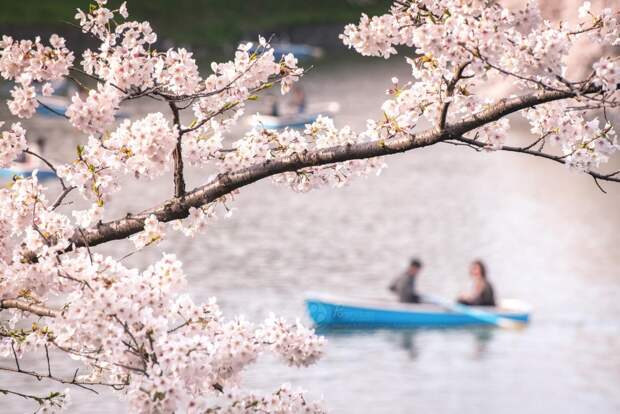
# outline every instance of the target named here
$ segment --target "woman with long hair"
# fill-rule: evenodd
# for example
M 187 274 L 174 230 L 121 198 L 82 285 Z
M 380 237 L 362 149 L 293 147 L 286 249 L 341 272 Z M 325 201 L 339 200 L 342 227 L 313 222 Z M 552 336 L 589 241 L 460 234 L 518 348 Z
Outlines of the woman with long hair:
M 473 281 L 473 288 L 471 292 L 458 296 L 458 302 L 465 305 L 478 306 L 496 306 L 493 287 L 489 281 L 487 275 L 486 267 L 481 260 L 474 260 L 470 266 L 470 276 Z

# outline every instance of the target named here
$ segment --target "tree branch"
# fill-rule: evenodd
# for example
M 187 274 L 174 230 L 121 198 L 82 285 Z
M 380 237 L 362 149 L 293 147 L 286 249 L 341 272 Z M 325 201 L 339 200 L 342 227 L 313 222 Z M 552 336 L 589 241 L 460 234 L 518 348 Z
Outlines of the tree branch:
M 185 188 L 183 159 L 182 158 L 182 137 L 179 110 L 174 102 L 168 102 L 173 114 L 173 121 L 177 128 L 178 134 L 176 146 L 173 153 L 174 169 L 174 183 L 175 189 L 174 193 L 177 198 L 184 196 L 186 192 Z
M 456 67 L 453 74 L 453 78 L 449 81 L 446 81 L 446 99 L 441 108 L 438 120 L 438 128 L 440 131 L 444 130 L 446 125 L 448 114 L 448 110 L 450 105 L 451 99 L 454 94 L 455 89 L 458 82 L 462 79 L 464 71 L 470 62 L 466 62 Z
M 46 396 L 38 396 L 30 394 L 21 393 L 19 392 L 6 389 L 0 389 L 0 394 L 9 395 L 13 395 L 18 396 L 25 399 L 29 399 L 34 401 L 41 405 L 46 401 L 52 401 L 56 398 L 63 397 L 65 394 L 57 393 L 53 392 Z
M 120 240 L 143 230 L 145 219 L 152 214 L 156 216 L 158 221 L 165 222 L 186 218 L 191 207 L 198 208 L 234 191 L 264 178 L 278 174 L 295 171 L 305 168 L 358 159 L 363 159 L 393 154 L 428 146 L 447 140 L 466 142 L 462 135 L 520 110 L 553 101 L 576 97 L 577 91 L 541 91 L 519 97 L 501 100 L 491 108 L 466 118 L 456 123 L 447 125 L 443 131 L 432 128 L 423 132 L 391 139 L 339 146 L 295 154 L 280 159 L 270 160 L 232 172 L 221 174 L 212 181 L 187 193 L 181 198 L 177 197 L 166 201 L 161 205 L 134 215 L 106 223 L 100 223 L 95 227 L 83 231 L 84 238 L 80 233 L 74 234 L 70 240 L 74 244 L 65 251 L 69 251 L 76 247 L 93 246 L 114 240 Z M 592 86 L 579 92 L 580 94 L 597 93 L 600 88 Z M 473 145 L 482 144 L 474 140 Z
M 31 155 L 37 158 L 47 165 L 54 173 L 56 177 L 59 181 L 63 189 L 63 190 L 67 190 L 68 186 L 66 185 L 64 181 L 58 174 L 57 170 L 53 164 L 45 158 L 39 154 L 30 150 L 31 149 L 26 149 L 22 151 L 27 154 Z
M 0 371 L 4 371 L 11 372 L 17 374 L 22 374 L 28 376 L 33 377 L 40 381 L 42 379 L 48 379 L 60 383 L 70 385 L 74 385 L 80 388 L 87 390 L 96 394 L 100 394 L 96 390 L 90 387 L 97 385 L 108 386 L 114 387 L 113 386 L 105 383 L 87 382 L 78 381 L 75 377 L 71 380 L 64 378 L 52 376 L 45 375 L 38 372 L 32 371 L 24 370 L 19 367 L 15 369 L 13 368 L 0 366 Z
M 532 150 L 532 145 L 525 147 L 503 146 L 498 150 L 504 151 L 520 153 L 548 159 L 564 165 L 567 163 L 565 156 L 559 156 L 550 154 L 536 150 Z M 591 176 L 600 190 L 605 193 L 607 192 L 600 186 L 599 180 L 601 181 L 620 182 L 620 176 L 618 172 L 607 174 L 603 174 L 592 171 L 585 171 L 585 173 Z M 486 144 L 476 140 L 463 137 L 460 137 L 455 140 L 475 149 L 481 149 L 486 148 Z
M 17 299 L 0 299 L 0 309 L 17 309 L 37 315 L 43 317 L 55 317 L 59 315 L 60 311 L 36 304 Z

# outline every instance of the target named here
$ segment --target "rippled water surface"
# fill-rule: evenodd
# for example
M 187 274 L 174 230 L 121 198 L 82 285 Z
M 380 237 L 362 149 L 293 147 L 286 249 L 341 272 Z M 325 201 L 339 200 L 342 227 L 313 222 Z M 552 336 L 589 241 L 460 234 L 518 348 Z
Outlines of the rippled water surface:
M 386 283 L 402 269 L 411 255 L 419 255 L 425 263 L 419 289 L 451 297 L 467 287 L 466 269 L 470 258 L 484 258 L 500 296 L 524 299 L 535 306 L 531 325 L 519 332 L 493 329 L 457 329 L 402 331 L 353 331 L 325 332 L 328 342 L 324 359 L 309 369 L 290 369 L 266 356 L 246 374 L 246 386 L 268 391 L 285 381 L 302 387 L 336 413 L 616 413 L 620 411 L 620 186 L 610 186 L 606 195 L 597 190 L 592 180 L 548 162 L 512 154 L 480 153 L 446 144 L 390 158 L 382 176 L 358 180 L 342 190 L 325 189 L 301 195 L 264 181 L 243 190 L 234 204 L 234 217 L 215 222 L 208 232 L 192 240 L 175 235 L 161 246 L 163 251 L 176 253 L 185 264 L 193 297 L 203 300 L 216 295 L 227 315 L 243 314 L 257 322 L 271 311 L 293 318 L 304 315 L 303 294 L 306 290 L 387 297 Z M 344 106 L 336 122 L 362 128 L 367 117 L 375 117 L 392 73 L 405 79 L 406 67 L 377 60 L 318 66 L 304 82 L 309 99 L 338 101 Z M 168 177 L 148 183 L 128 182 L 125 194 L 117 203 L 115 214 L 148 207 L 171 194 L 171 181 Z M 109 394 L 99 398 L 77 390 L 71 413 L 126 412 L 125 407 Z M 57 141 L 49 151 L 60 159 L 77 141 L 55 123 L 40 125 L 39 132 Z M 18 399 L 4 399 L 0 412 L 19 413 L 31 407 Z M 145 266 L 160 254 L 155 248 L 127 259 L 135 266 Z M 128 250 L 124 241 L 100 249 L 119 258 Z M 198 171 L 189 172 L 190 186 L 199 184 L 207 175 Z M 2 386 L 14 381 L 27 381 L 0 374 Z M 516 132 L 514 142 L 524 142 L 524 133 Z

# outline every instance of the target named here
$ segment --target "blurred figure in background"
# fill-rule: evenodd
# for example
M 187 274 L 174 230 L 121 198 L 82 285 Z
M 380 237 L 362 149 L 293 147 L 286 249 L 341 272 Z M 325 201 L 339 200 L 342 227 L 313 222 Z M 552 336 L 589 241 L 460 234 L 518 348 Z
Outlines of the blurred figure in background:
M 416 281 L 418 274 L 422 267 L 421 261 L 414 257 L 410 262 L 408 269 L 403 274 L 398 277 L 390 284 L 389 289 L 397 295 L 400 302 L 409 303 L 420 303 L 421 299 L 416 290 Z
M 487 278 L 487 274 L 485 264 L 480 260 L 474 260 L 470 266 L 470 276 L 473 281 L 473 288 L 471 292 L 458 296 L 458 303 L 473 306 L 494 306 L 496 305 L 493 287 Z
M 272 116 L 276 117 L 280 115 L 279 103 L 277 98 L 275 96 L 271 95 L 267 95 L 266 97 L 266 101 L 269 108 L 269 115 Z
M 304 113 L 306 109 L 306 98 L 305 93 L 301 86 L 297 84 L 294 84 L 291 89 L 291 98 L 290 103 L 292 108 L 294 112 L 299 113 Z
M 38 157 L 25 152 L 21 152 L 18 156 L 13 162 L 13 167 L 19 170 L 29 170 L 40 167 L 42 163 Z M 28 150 L 42 157 L 45 147 L 45 139 L 40 136 L 37 140 L 28 144 Z

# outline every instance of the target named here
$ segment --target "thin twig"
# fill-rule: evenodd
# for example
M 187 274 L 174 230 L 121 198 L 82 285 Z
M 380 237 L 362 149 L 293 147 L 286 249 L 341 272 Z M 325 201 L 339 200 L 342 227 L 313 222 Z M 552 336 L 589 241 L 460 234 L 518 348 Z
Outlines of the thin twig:
M 37 99 L 38 104 L 54 114 L 61 117 L 66 118 L 64 119 L 69 119 L 67 115 L 64 113 L 59 112 L 49 106 Z
M 51 365 L 50 361 L 48 345 L 46 344 L 45 343 L 45 348 L 46 356 L 48 371 L 48 378 L 52 378 Z
M 87 240 L 83 230 L 81 227 L 78 227 L 78 230 L 80 233 L 84 242 L 84 246 L 86 249 L 89 256 L 90 262 L 92 266 L 93 263 L 93 259 L 91 251 Z
M 67 187 L 63 189 L 63 190 L 56 199 L 50 207 L 50 210 L 54 210 L 58 208 L 69 193 L 77 187 L 74 186 L 70 186 L 72 187 Z
M 173 115 L 173 121 L 177 128 L 178 134 L 176 146 L 173 153 L 174 173 L 174 193 L 175 197 L 180 198 L 185 195 L 185 189 L 184 170 L 182 152 L 182 138 L 180 116 L 179 109 L 174 102 L 168 102 Z
M 547 159 L 565 165 L 567 164 L 567 155 L 559 156 L 550 154 L 540 151 L 530 149 L 532 146 L 524 147 L 505 146 L 505 145 L 497 149 L 503 151 L 521 153 Z M 620 182 L 620 177 L 616 177 L 620 172 L 620 171 L 608 174 L 604 174 L 592 171 L 583 171 L 592 177 L 600 190 L 604 193 L 607 193 L 601 186 L 599 181 Z M 474 147 L 482 148 L 486 148 L 486 144 L 470 139 L 463 137 L 456 138 L 456 140 Z

